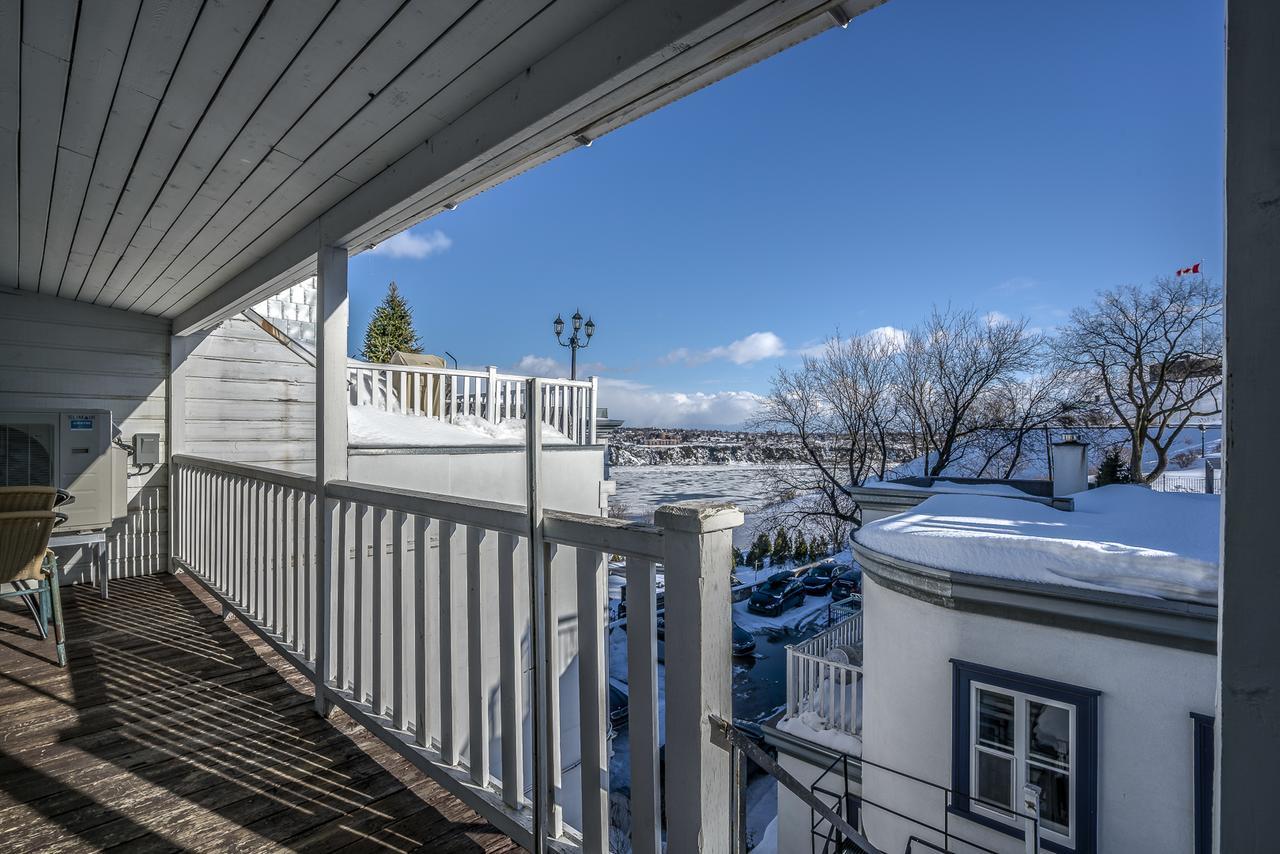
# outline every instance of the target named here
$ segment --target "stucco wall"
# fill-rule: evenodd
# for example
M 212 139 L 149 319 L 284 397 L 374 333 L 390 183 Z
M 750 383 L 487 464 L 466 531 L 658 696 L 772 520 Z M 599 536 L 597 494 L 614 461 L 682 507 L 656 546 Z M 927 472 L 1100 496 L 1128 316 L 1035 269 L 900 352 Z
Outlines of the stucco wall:
M 1213 714 L 1216 664 L 1215 656 L 939 607 L 887 589 L 868 574 L 864 591 L 864 637 L 867 686 L 864 711 L 864 755 L 871 760 L 950 788 L 952 724 L 952 657 L 1099 691 L 1099 769 L 1098 806 L 1099 851 L 1192 852 L 1193 813 L 1191 712 Z M 864 768 L 865 796 L 941 826 L 941 798 L 937 793 L 871 768 Z M 920 829 L 869 808 L 864 818 L 871 840 L 885 850 L 904 850 L 907 837 Z M 964 836 L 999 851 L 1023 851 L 1021 842 L 952 815 L 952 829 L 964 828 Z

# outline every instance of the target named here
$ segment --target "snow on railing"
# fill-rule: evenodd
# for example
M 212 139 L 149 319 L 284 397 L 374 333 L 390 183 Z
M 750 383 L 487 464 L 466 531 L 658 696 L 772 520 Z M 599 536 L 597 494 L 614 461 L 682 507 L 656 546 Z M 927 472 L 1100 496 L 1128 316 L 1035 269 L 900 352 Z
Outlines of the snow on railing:
M 369 363 L 353 360 L 348 363 L 348 392 L 350 405 L 369 406 L 396 414 L 420 416 L 453 422 L 460 416 L 475 416 L 495 424 L 508 419 L 524 419 L 526 410 L 527 377 L 499 373 L 494 366 L 482 371 Z M 592 378 L 588 380 L 546 379 L 542 381 L 542 421 L 582 446 L 596 443 L 597 380 Z
M 859 611 L 850 617 L 802 643 L 788 646 L 786 668 L 787 692 L 786 719 L 798 718 L 809 727 L 836 731 L 852 736 L 861 735 L 863 674 L 861 663 L 863 613 Z
M 692 503 L 662 507 L 654 516 L 660 527 L 551 510 L 532 528 L 527 507 L 330 480 L 317 502 L 315 478 L 216 460 L 174 454 L 174 561 L 285 658 L 307 673 L 321 694 L 527 849 L 540 832 L 561 852 L 606 850 L 609 837 L 608 707 L 606 636 L 608 556 L 622 555 L 630 596 L 627 638 L 630 763 L 630 851 L 659 854 L 665 834 L 670 850 L 689 850 L 707 828 L 728 839 L 728 821 L 718 795 L 729 793 L 727 757 L 711 736 L 708 714 L 731 715 L 730 611 L 726 565 L 742 514 L 733 507 Z M 657 562 L 669 569 L 666 641 L 684 652 L 666 663 L 667 776 L 662 776 L 656 625 Z M 559 681 L 576 654 L 579 685 L 563 697 L 576 705 L 577 731 L 561 725 Z M 545 753 L 527 751 L 535 698 L 544 712 Z M 531 547 L 543 555 L 539 594 L 532 594 L 526 564 Z M 546 780 L 544 800 L 530 804 L 525 781 Z M 562 811 L 571 798 L 581 818 L 577 829 L 566 824 Z M 325 555 L 315 553 L 317 525 L 329 537 Z M 561 778 L 561 769 L 577 766 L 576 786 Z M 559 642 L 534 643 L 549 627 Z M 547 658 L 529 664 L 539 646 Z M 547 820 L 534 823 L 532 806 Z

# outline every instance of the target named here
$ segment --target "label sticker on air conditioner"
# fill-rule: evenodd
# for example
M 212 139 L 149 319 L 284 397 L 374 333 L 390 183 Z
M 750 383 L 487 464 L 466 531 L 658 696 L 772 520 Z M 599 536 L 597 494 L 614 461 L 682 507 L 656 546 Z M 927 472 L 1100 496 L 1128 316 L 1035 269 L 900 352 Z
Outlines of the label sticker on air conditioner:
M 77 416 L 69 416 L 69 430 L 76 431 L 93 430 L 95 427 L 95 422 L 96 416 L 90 415 L 79 415 Z

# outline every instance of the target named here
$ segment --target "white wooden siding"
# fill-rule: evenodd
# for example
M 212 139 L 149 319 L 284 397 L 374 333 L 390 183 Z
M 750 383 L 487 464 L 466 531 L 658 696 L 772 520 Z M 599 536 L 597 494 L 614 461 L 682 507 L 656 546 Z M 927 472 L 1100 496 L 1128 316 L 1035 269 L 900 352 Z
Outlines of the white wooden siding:
M 126 442 L 136 433 L 151 432 L 161 435 L 161 459 L 165 458 L 169 323 L 165 320 L 26 292 L 0 291 L 0 407 L 11 409 L 108 409 Z M 128 481 L 128 521 L 115 527 L 110 540 L 111 578 L 153 573 L 165 568 L 167 548 L 167 471 L 163 464 L 148 472 L 132 469 Z M 62 553 L 71 580 L 86 579 L 86 555 Z
M 239 316 L 220 324 L 197 345 L 188 368 L 186 422 L 187 451 L 191 454 L 303 473 L 314 472 L 314 437 L 315 370 L 254 324 Z

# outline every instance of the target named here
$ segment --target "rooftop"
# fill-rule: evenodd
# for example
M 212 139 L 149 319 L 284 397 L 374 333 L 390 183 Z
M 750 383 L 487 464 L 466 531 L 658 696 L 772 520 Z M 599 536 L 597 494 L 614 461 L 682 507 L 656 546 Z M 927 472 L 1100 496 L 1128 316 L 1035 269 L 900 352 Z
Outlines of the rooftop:
M 1112 485 L 1074 495 L 1074 511 L 1059 510 L 1036 502 L 983 494 L 941 494 L 930 497 L 909 511 L 867 523 L 855 534 L 858 544 L 881 554 L 937 569 L 1035 583 L 1106 591 L 1177 601 L 1213 604 L 1217 601 L 1220 498 L 1212 495 L 1154 492 L 1143 487 Z

